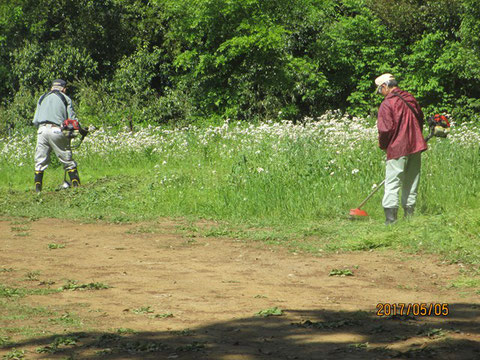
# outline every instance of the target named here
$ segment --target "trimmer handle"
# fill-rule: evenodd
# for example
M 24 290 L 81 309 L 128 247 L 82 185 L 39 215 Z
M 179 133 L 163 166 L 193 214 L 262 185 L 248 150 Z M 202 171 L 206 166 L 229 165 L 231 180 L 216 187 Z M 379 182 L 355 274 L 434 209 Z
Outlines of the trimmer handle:
M 367 197 L 358 207 L 359 210 L 375 193 L 384 185 L 385 181 L 385 179 L 367 196 Z

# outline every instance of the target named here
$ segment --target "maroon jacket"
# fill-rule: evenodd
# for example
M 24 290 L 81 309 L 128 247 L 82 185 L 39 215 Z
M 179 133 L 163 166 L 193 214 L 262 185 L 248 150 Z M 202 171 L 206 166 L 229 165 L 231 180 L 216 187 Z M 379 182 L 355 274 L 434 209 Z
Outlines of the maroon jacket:
M 379 135 L 379 146 L 382 150 L 386 150 L 387 160 L 394 159 L 411 154 L 426 150 L 427 145 L 423 137 L 422 131 L 424 120 L 424 115 L 419 105 L 413 96 L 405 91 L 395 88 L 392 92 L 399 94 L 414 108 L 419 116 L 421 121 L 418 120 L 410 108 L 396 95 L 389 93 L 379 107 L 377 126 Z

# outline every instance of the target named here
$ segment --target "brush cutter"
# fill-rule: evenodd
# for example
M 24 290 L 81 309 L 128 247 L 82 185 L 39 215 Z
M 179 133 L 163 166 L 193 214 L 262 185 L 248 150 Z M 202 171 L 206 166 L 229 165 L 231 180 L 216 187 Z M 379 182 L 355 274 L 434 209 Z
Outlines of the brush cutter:
M 427 119 L 429 129 L 429 133 L 425 140 L 427 142 L 433 137 L 437 137 L 446 138 L 450 131 L 450 124 L 447 117 L 448 116 L 436 114 Z M 364 217 L 368 216 L 367 212 L 361 209 L 361 207 L 384 185 L 385 181 L 384 179 L 361 203 L 358 207 L 354 209 L 350 209 L 349 215 L 356 217 Z
M 375 188 L 362 202 L 358 207 L 354 209 L 350 209 L 350 210 L 349 214 L 352 216 L 368 216 L 367 212 L 361 209 L 361 208 L 377 191 L 384 185 L 385 181 L 384 179 L 379 185 L 375 187 Z
M 69 139 L 69 143 L 68 148 L 70 150 L 79 148 L 84 139 L 89 133 L 89 127 L 83 128 L 77 120 L 67 119 L 61 124 L 61 129 L 65 136 Z M 72 145 L 72 140 L 76 138 L 80 133 L 81 137 L 80 140 L 76 145 Z

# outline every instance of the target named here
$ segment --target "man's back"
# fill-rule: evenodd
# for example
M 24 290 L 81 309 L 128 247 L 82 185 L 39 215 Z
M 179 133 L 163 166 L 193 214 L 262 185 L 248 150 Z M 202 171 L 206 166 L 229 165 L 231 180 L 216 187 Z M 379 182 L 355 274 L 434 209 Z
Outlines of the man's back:
M 47 94 L 43 96 L 39 99 L 33 122 L 34 126 L 38 126 L 40 123 L 47 122 L 56 124 L 61 127 L 62 122 L 68 118 L 76 119 L 75 113 L 73 109 L 71 100 L 68 96 L 57 91 L 58 94 L 52 91 Z M 60 96 L 62 96 L 65 101 L 67 105 L 67 107 L 64 102 Z
M 408 92 L 395 88 L 386 96 L 379 109 L 377 126 L 379 133 L 379 142 L 380 148 L 387 151 L 387 159 L 392 159 L 426 150 L 427 146 L 422 134 L 423 122 L 423 114 L 421 109 L 414 97 Z M 406 102 L 412 107 L 414 111 L 405 103 Z

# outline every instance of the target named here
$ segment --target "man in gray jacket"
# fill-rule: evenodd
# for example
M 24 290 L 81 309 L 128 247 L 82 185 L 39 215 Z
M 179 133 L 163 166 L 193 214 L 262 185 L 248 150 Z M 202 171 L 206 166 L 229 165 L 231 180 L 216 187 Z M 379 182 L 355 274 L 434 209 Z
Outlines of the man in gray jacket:
M 70 148 L 70 139 L 62 133 L 61 126 L 64 120 L 68 119 L 77 120 L 72 104 L 72 100 L 65 94 L 66 90 L 66 81 L 59 79 L 53 81 L 51 91 L 41 96 L 38 102 L 33 122 L 34 125 L 38 127 L 37 136 L 37 142 L 35 156 L 35 189 L 37 193 L 41 192 L 42 188 L 44 170 L 47 168 L 50 162 L 50 154 L 52 149 L 69 175 L 73 187 L 78 187 L 80 183 L 76 162 L 72 159 L 72 152 Z

